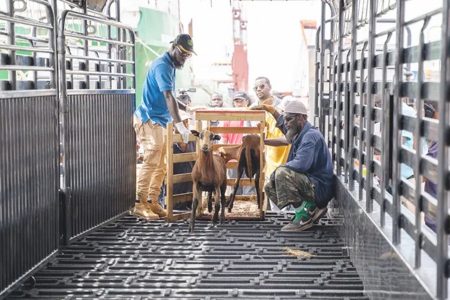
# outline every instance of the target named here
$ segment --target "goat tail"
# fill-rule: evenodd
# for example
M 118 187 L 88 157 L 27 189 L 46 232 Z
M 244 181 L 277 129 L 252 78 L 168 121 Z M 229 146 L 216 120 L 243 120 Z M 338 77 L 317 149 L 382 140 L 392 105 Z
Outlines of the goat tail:
M 252 182 L 253 172 L 252 160 L 251 151 L 251 147 L 247 146 L 246 148 L 245 146 L 245 150 L 246 168 L 246 173 L 247 177 L 251 180 L 249 181 Z

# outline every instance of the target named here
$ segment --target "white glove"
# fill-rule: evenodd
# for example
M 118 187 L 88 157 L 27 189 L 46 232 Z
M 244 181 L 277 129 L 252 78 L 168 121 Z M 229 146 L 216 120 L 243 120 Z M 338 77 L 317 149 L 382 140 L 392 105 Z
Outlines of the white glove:
M 189 138 L 190 132 L 185 126 L 182 121 L 178 123 L 175 123 L 175 126 L 178 132 L 181 134 L 183 142 L 186 143 L 190 142 L 189 141 Z

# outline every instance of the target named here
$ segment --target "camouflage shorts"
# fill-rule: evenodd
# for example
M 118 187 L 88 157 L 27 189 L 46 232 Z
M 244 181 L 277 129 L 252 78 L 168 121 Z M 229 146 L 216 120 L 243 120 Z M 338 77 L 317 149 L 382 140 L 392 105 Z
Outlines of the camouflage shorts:
M 290 204 L 297 208 L 304 200 L 311 201 L 315 201 L 315 191 L 314 186 L 306 175 L 302 173 L 296 172 L 286 167 L 281 166 L 276 169 L 272 175 L 270 181 L 265 186 L 265 191 L 269 199 L 275 203 L 280 209 Z

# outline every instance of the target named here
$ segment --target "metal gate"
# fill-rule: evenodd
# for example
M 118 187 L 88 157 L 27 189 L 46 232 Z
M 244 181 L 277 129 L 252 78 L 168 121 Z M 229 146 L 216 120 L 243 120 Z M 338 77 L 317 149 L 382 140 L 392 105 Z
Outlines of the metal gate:
M 135 192 L 135 139 L 132 123 L 135 99 L 134 35 L 131 29 L 98 13 L 90 14 L 85 7 L 84 14 L 69 10 L 62 11 L 58 28 L 55 13 L 58 1 L 33 0 L 21 2 L 9 0 L 7 4 L 7 12 L 0 11 L 0 45 L 0 198 L 0 297 L 17 282 L 55 253 L 59 247 L 85 232 L 121 214 L 130 208 L 134 202 Z M 111 4 L 116 3 L 117 20 L 119 8 L 117 1 L 110 1 L 106 9 L 110 12 Z M 63 2 L 74 9 L 74 4 Z
M 62 109 L 61 113 L 63 156 L 64 160 L 63 189 L 65 193 L 66 221 L 64 229 L 66 239 L 72 239 L 82 233 L 126 211 L 133 205 L 135 198 L 135 139 L 132 123 L 135 99 L 134 95 L 134 35 L 131 29 L 115 21 L 101 19 L 72 11 L 64 11 L 62 15 L 60 33 L 58 42 L 60 47 L 59 60 L 61 71 L 60 77 L 67 80 L 60 80 L 62 95 L 61 101 Z
M 447 298 L 448 278 L 448 180 L 449 176 L 448 149 L 450 59 L 449 54 L 449 1 L 360 0 L 324 2 L 321 29 L 318 34 L 317 69 L 318 78 L 316 103 L 319 115 L 321 128 L 325 133 L 333 156 L 338 182 L 337 197 L 343 209 L 348 229 L 346 233 L 354 262 L 373 297 L 382 298 L 392 295 L 407 295 L 407 299 L 422 298 L 427 294 L 443 299 Z M 396 272 L 383 273 L 387 263 L 400 266 Z M 369 243 L 373 239 L 381 243 Z
M 58 163 L 58 105 L 57 92 L 55 84 L 56 72 L 55 66 L 54 17 L 52 8 L 46 1 L 32 0 L 33 5 L 39 6 L 45 14 L 42 19 L 26 17 L 27 8 L 14 13 L 12 7 L 14 1 L 8 1 L 7 14 L 0 14 L 0 22 L 5 26 L 7 34 L 3 36 L 7 43 L 0 43 L 0 119 L 0 291 L 6 288 L 13 282 L 57 250 L 59 239 L 59 218 L 58 195 L 59 176 Z M 32 34 L 25 35 L 17 29 L 16 25 L 27 25 Z

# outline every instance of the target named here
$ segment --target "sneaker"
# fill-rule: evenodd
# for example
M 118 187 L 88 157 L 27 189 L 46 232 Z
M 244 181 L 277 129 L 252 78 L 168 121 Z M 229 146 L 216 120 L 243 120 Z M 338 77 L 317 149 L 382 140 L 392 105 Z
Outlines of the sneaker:
M 157 215 L 162 218 L 167 216 L 167 212 L 159 203 L 151 202 L 153 203 L 149 203 L 148 206 L 152 212 L 156 214 Z
M 285 232 L 288 231 L 303 231 L 310 228 L 314 225 L 313 217 L 315 217 L 318 210 L 314 201 L 303 201 L 299 207 L 295 209 L 295 214 L 290 223 L 282 227 L 281 231 Z

